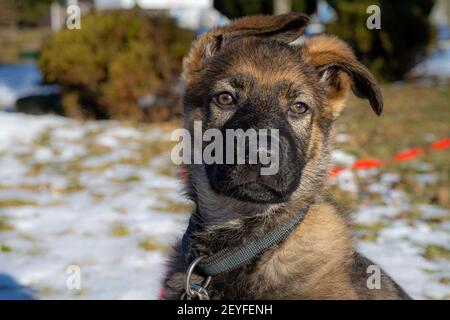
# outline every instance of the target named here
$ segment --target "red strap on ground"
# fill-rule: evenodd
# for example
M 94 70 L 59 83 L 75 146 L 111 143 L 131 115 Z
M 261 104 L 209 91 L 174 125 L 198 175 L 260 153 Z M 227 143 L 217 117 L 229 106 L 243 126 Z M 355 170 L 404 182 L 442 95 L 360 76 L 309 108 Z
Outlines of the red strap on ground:
M 400 152 L 394 156 L 393 160 L 396 161 L 405 161 L 410 160 L 419 156 L 423 154 L 424 152 L 425 151 L 421 148 L 415 148 L 406 150 Z
M 333 168 L 329 171 L 329 174 L 334 177 L 340 174 L 341 172 L 341 171 L 345 170 L 345 168 L 340 166 L 338 166 Z
M 365 159 L 357 160 L 352 166 L 352 168 L 357 170 L 362 169 L 368 169 L 378 167 L 382 165 L 383 163 L 380 159 L 372 158 L 369 158 Z
M 405 150 L 398 153 L 392 158 L 392 161 L 397 162 L 406 161 L 414 159 L 430 151 L 438 151 L 450 148 L 450 138 L 446 138 L 435 141 L 426 148 L 422 148 L 418 147 Z M 329 171 L 329 175 L 335 177 L 339 175 L 343 170 L 351 168 L 357 170 L 361 170 L 379 167 L 389 162 L 389 160 L 384 161 L 380 159 L 374 158 L 368 158 L 366 159 L 361 159 L 356 161 L 349 167 L 341 166 L 337 166 L 333 168 Z
M 442 150 L 450 147 L 450 138 L 446 138 L 448 139 L 442 139 L 435 142 L 431 144 L 430 148 L 433 150 Z
M 446 138 L 435 141 L 427 149 L 419 148 L 420 147 L 408 149 L 400 152 L 395 155 L 392 160 L 395 162 L 407 161 L 418 157 L 422 155 L 427 151 L 438 151 L 450 148 L 450 138 Z M 373 158 L 369 158 L 365 159 L 361 159 L 354 162 L 351 168 L 357 170 L 362 170 L 379 167 L 383 165 L 388 161 L 383 162 L 381 159 Z M 347 167 L 341 166 L 336 166 L 329 171 L 329 175 L 335 177 L 339 175 Z M 179 175 L 182 180 L 186 181 L 188 178 L 188 173 L 187 168 L 184 164 L 179 167 Z

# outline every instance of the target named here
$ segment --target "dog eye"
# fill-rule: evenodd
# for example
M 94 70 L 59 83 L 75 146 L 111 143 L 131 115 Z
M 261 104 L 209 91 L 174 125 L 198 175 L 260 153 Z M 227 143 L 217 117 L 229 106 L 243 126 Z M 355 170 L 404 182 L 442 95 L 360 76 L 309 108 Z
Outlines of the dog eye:
M 293 105 L 292 105 L 289 111 L 296 115 L 300 115 L 304 114 L 309 110 L 309 106 L 306 103 L 302 102 L 297 102 Z
M 230 106 L 235 104 L 235 101 L 233 96 L 228 92 L 222 92 L 216 96 L 216 100 L 218 104 L 225 106 Z

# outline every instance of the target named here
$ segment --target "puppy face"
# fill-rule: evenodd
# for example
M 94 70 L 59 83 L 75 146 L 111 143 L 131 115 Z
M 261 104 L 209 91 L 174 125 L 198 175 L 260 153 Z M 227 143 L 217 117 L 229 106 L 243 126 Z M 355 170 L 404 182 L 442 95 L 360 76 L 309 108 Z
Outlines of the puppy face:
M 218 193 L 245 201 L 264 203 L 276 203 L 288 201 L 292 193 L 298 188 L 302 171 L 307 159 L 307 149 L 311 135 L 311 126 L 318 121 L 323 112 L 321 97 L 323 93 L 322 87 L 315 85 L 318 81 L 317 74 L 312 67 L 302 61 L 296 49 L 272 40 L 253 38 L 241 38 L 226 47 L 206 63 L 198 78 L 199 82 L 187 88 L 185 102 L 196 101 L 195 105 L 204 117 L 205 129 L 216 128 L 225 136 L 228 129 L 241 129 L 245 131 L 252 129 L 259 133 L 261 129 L 279 129 L 278 161 L 279 171 L 270 175 L 261 175 L 261 163 L 251 164 L 210 164 L 205 167 L 210 186 Z
M 313 192 L 320 187 L 327 168 L 328 139 L 331 126 L 341 110 L 347 92 L 352 88 L 356 94 L 369 99 L 374 110 L 379 113 L 382 107 L 381 96 L 372 76 L 354 57 L 351 51 L 342 41 L 328 37 L 314 38 L 299 46 L 293 46 L 288 43 L 300 35 L 306 22 L 303 14 L 273 17 L 243 18 L 225 29 L 216 29 L 198 40 L 185 62 L 184 78 L 186 82 L 184 101 L 186 127 L 192 129 L 194 121 L 202 121 L 204 130 L 217 129 L 225 136 L 228 129 L 256 130 L 267 129 L 278 129 L 279 135 L 278 153 L 279 171 L 270 175 L 262 175 L 260 169 L 265 164 L 217 164 L 201 165 L 210 188 L 216 195 L 248 203 L 264 204 L 283 203 Z M 253 33 L 249 31 L 252 25 L 257 27 Z

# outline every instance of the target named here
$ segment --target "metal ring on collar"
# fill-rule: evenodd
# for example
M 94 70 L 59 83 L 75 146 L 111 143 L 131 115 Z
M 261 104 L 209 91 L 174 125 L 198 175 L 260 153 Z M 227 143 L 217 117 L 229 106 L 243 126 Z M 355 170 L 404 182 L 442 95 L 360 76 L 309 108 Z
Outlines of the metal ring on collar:
M 190 298 L 196 295 L 196 292 L 192 290 L 191 279 L 194 270 L 197 265 L 201 260 L 205 258 L 205 256 L 201 256 L 199 257 L 194 259 L 187 269 L 185 277 L 185 292 Z M 212 278 L 211 276 L 208 276 L 199 286 L 205 289 L 206 289 L 210 282 Z

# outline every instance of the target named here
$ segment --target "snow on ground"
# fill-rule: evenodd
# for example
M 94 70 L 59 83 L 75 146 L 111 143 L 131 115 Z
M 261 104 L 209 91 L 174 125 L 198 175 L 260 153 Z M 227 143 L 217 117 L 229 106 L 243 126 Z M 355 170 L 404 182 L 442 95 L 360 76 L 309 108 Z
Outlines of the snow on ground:
M 18 114 L 0 113 L 0 274 L 8 274 L 21 283 L 35 289 L 35 296 L 39 298 L 88 298 L 150 299 L 155 298 L 160 288 L 164 260 L 168 247 L 182 232 L 187 218 L 186 213 L 171 212 L 163 206 L 178 205 L 188 211 L 186 204 L 180 197 L 180 184 L 175 178 L 156 172 L 162 168 L 152 165 L 152 161 L 169 162 L 168 156 L 142 157 L 146 147 L 150 149 L 168 136 L 156 128 L 139 130 L 112 122 L 89 122 L 85 124 L 54 116 L 36 117 Z M 65 285 L 69 275 L 66 270 L 69 265 L 77 265 L 81 267 L 82 291 L 68 290 Z
M 171 134 L 158 126 L 131 127 L 111 121 L 83 123 L 55 116 L 31 116 L 9 113 L 0 113 L 0 279 L 7 279 L 8 283 L 16 282 L 33 289 L 33 295 L 40 299 L 132 299 L 155 299 L 158 293 L 168 247 L 184 232 L 190 205 L 180 196 L 180 183 L 174 176 L 174 168 L 170 162 L 167 142 Z M 450 274 L 449 261 L 432 256 L 436 248 L 450 248 L 449 212 L 442 208 L 427 204 L 411 205 L 406 195 L 389 187 L 399 179 L 394 173 L 385 173 L 371 184 L 372 192 L 380 194 L 383 204 L 361 204 L 355 214 L 355 222 L 361 235 L 359 247 L 366 255 L 378 263 L 415 298 L 445 298 L 450 296 Z M 81 290 L 68 290 L 67 283 L 73 274 L 66 269 L 72 265 L 79 266 L 81 273 Z M 358 192 L 357 175 L 350 171 L 338 183 L 350 192 Z M 349 164 L 355 158 L 342 152 L 334 152 L 335 162 Z M 19 286 L 12 296 L 24 296 L 24 288 Z M 405 211 L 414 211 L 417 217 L 403 216 Z M 366 234 L 373 232 L 376 227 L 376 235 L 371 239 Z M 375 179 L 372 173 L 362 178 Z
M 358 250 L 379 265 L 409 293 L 414 299 L 450 299 L 450 234 L 449 230 L 450 212 L 446 209 L 435 205 L 425 204 L 417 204 L 413 205 L 407 194 L 392 187 L 400 181 L 400 176 L 395 173 L 386 172 L 379 175 L 377 168 L 365 171 L 359 171 L 345 170 L 333 180 L 340 189 L 353 193 L 357 198 L 359 193 L 365 193 L 359 189 L 358 176 L 363 177 L 368 185 L 366 191 L 379 197 L 379 201 L 373 201 L 369 204 L 359 205 L 352 217 L 359 237 Z M 418 174 L 416 181 L 419 185 L 436 181 L 436 176 L 432 174 Z M 344 151 L 334 152 L 340 157 L 333 157 L 337 164 L 351 165 L 350 156 L 346 157 Z M 349 161 L 340 162 L 335 160 L 346 159 Z

